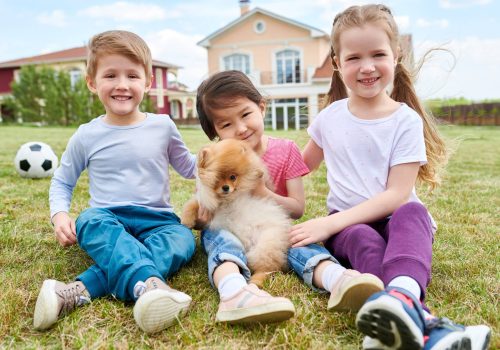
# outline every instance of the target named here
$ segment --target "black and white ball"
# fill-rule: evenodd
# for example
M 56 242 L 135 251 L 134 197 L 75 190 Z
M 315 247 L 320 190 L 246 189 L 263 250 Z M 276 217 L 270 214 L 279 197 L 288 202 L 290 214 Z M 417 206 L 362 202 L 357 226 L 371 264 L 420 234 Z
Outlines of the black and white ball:
M 58 158 L 49 145 L 42 142 L 29 142 L 24 144 L 19 148 L 14 161 L 16 170 L 21 177 L 32 178 L 41 178 L 51 176 L 54 172 L 58 165 Z

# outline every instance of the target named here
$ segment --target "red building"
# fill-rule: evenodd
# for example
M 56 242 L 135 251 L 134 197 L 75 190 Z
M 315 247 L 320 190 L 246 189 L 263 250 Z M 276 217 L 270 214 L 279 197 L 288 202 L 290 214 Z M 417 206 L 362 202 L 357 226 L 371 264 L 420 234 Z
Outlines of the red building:
M 194 116 L 195 114 L 193 110 L 194 105 L 195 93 L 191 93 L 186 90 L 183 85 L 177 82 L 177 75 L 178 71 L 181 67 L 168 63 L 156 60 L 153 60 L 153 84 L 149 94 L 153 100 L 156 110 L 151 112 L 169 114 L 178 124 L 186 124 L 197 120 Z M 78 47 L 55 52 L 2 62 L 0 62 L 0 121 L 3 108 L 2 101 L 11 94 L 10 84 L 17 78 L 20 68 L 27 65 L 42 65 L 49 66 L 57 70 L 64 70 L 69 73 L 72 82 L 85 77 L 87 52 L 86 47 Z

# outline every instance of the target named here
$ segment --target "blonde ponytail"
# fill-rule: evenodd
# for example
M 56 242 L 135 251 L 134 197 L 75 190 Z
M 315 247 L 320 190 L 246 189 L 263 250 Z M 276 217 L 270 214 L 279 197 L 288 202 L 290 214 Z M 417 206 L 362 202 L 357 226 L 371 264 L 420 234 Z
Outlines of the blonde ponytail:
M 324 108 L 333 102 L 342 99 L 347 98 L 347 90 L 345 85 L 340 74 L 338 67 L 335 61 L 335 54 L 332 46 L 330 53 L 330 57 L 332 62 L 333 68 L 333 72 L 330 87 L 325 99 L 324 100 L 322 108 Z
M 433 189 L 440 184 L 440 179 L 441 171 L 447 163 L 448 155 L 446 144 L 440 135 L 437 129 L 436 122 L 433 116 L 425 109 L 417 96 L 414 86 L 413 76 L 408 70 L 403 63 L 403 59 L 400 59 L 395 69 L 395 73 L 393 89 L 391 94 L 391 98 L 396 101 L 405 103 L 419 114 L 423 121 L 424 137 L 426 149 L 427 162 L 424 166 L 420 167 L 417 179 L 420 183 L 426 183 Z

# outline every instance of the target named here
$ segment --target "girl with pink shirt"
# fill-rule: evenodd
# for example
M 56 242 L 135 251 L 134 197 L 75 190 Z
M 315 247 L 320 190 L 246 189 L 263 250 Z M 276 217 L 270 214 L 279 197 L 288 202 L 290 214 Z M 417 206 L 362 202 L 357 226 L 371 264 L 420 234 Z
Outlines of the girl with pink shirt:
M 303 215 L 305 204 L 304 191 L 301 177 L 309 172 L 295 143 L 290 140 L 270 137 L 264 134 L 264 124 L 266 101 L 244 73 L 232 70 L 218 73 L 210 77 L 201 84 L 197 93 L 197 110 L 203 130 L 211 140 L 232 138 L 246 141 L 262 159 L 268 169 L 272 184 L 263 184 L 256 194 L 270 197 L 287 210 L 291 218 L 298 219 Z M 217 231 L 205 230 L 201 234 L 202 246 L 208 257 L 208 276 L 211 284 L 219 291 L 220 303 L 216 318 L 218 322 L 236 323 L 273 322 L 285 320 L 293 316 L 295 312 L 294 306 L 288 298 L 275 297 L 261 290 L 255 284 L 248 284 L 250 273 L 242 244 L 232 233 L 224 230 Z M 383 282 L 372 274 L 362 274 L 354 270 L 347 270 L 322 246 L 315 243 L 301 247 L 289 249 L 288 258 L 289 267 L 314 290 L 331 293 L 327 309 L 338 310 L 358 310 L 365 301 L 372 293 L 383 289 Z

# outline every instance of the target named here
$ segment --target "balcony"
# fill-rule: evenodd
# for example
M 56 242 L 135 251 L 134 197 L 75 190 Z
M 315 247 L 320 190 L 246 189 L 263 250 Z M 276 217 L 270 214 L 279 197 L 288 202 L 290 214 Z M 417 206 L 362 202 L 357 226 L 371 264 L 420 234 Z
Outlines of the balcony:
M 274 85 L 284 85 L 305 84 L 310 83 L 312 75 L 314 74 L 314 69 L 303 69 L 291 73 L 286 75 L 281 73 L 279 76 L 277 71 L 253 71 L 249 76 L 254 79 L 255 84 L 259 86 Z

